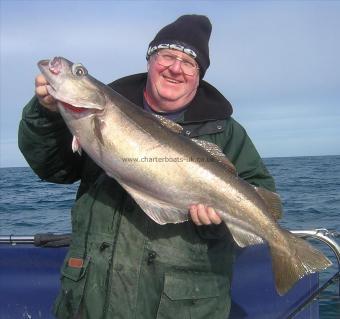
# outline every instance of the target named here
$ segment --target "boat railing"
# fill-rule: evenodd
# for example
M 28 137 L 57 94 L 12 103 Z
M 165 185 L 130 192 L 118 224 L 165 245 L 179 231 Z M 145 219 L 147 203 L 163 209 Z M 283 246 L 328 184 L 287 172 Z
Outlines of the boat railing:
M 71 239 L 71 234 L 60 234 L 47 233 L 43 234 L 38 234 L 30 236 L 14 235 L 0 236 L 0 243 L 13 244 L 33 244 L 39 247 L 54 247 L 69 246 Z M 340 247 L 335 239 L 336 237 L 340 237 L 340 233 L 336 231 L 323 228 L 318 229 L 310 230 L 291 230 L 290 232 L 298 236 L 306 239 L 311 238 L 318 240 L 327 245 L 333 252 L 337 260 L 338 266 L 338 274 L 340 270 Z M 339 283 L 339 297 L 340 295 L 340 281 Z
M 39 234 L 28 236 L 18 235 L 14 235 L 0 236 L 0 243 L 13 244 L 33 244 L 39 247 L 54 247 L 69 246 L 71 239 L 71 234 L 60 234 L 46 233 L 44 234 Z M 336 231 L 323 228 L 319 229 L 309 230 L 291 230 L 290 232 L 298 236 L 306 239 L 311 238 L 318 240 L 327 245 L 333 252 L 337 260 L 338 266 L 338 273 L 340 270 L 340 247 L 334 237 L 340 237 L 340 233 Z M 340 282 L 339 284 L 339 297 L 340 295 Z
M 0 236 L 0 243 L 16 245 L 17 244 L 33 244 L 38 247 L 62 247 L 69 246 L 71 242 L 71 234 L 61 234 L 45 233 L 43 234 L 38 234 L 30 236 L 20 236 L 12 235 L 4 236 Z

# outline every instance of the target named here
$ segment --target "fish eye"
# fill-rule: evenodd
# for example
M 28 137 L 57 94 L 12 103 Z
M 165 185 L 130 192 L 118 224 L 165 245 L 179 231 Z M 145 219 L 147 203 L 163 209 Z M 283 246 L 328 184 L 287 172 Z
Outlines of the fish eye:
M 73 64 L 72 67 L 72 73 L 77 76 L 83 76 L 88 74 L 87 69 L 81 64 Z

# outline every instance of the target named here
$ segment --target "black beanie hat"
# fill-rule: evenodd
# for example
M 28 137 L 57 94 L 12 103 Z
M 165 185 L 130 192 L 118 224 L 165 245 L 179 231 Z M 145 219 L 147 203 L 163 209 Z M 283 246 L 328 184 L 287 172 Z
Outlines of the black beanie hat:
M 199 65 L 201 79 L 203 77 L 210 64 L 209 53 L 209 48 L 208 44 L 212 28 L 212 26 L 208 17 L 201 15 L 183 15 L 177 19 L 177 20 L 161 29 L 156 35 L 154 39 L 150 42 L 147 53 L 147 59 L 158 50 L 166 48 L 179 50 L 184 52 L 195 59 Z

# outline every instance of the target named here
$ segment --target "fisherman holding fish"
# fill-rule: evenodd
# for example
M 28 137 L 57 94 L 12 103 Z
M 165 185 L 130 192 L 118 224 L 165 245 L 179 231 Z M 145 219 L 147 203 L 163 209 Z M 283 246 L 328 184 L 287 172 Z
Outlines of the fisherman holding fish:
M 219 172 L 236 169 L 238 177 L 230 173 L 244 189 L 253 191 L 244 181 L 268 191 L 275 192 L 274 182 L 244 128 L 232 118 L 232 106 L 219 91 L 203 79 L 210 63 L 208 45 L 212 27 L 208 18 L 200 15 L 184 15 L 160 30 L 149 45 L 147 52 L 147 73 L 132 75 L 115 81 L 108 85 L 121 95 L 105 90 L 95 91 L 96 81 L 88 76 L 85 68 L 61 58 L 40 62 L 39 66 L 45 75 L 36 76 L 36 94 L 24 109 L 19 131 L 19 146 L 29 164 L 42 180 L 57 183 L 71 183 L 80 180 L 76 203 L 72 210 L 72 242 L 61 271 L 62 286 L 53 311 L 57 318 L 164 318 L 227 319 L 230 311 L 230 290 L 235 240 L 240 246 L 248 240 L 256 241 L 262 233 L 249 225 L 247 238 L 241 236 L 235 227 L 227 227 L 220 207 L 214 207 L 210 189 L 219 189 L 217 183 L 207 190 L 199 178 L 211 172 L 194 162 L 186 165 L 198 165 L 196 175 L 178 174 L 183 167 L 173 161 L 148 163 L 137 159 L 134 163 L 112 160 L 112 168 L 109 159 L 119 153 L 123 154 L 127 149 L 144 149 L 140 157 L 146 159 L 169 145 L 169 153 L 160 153 L 171 159 L 172 154 L 185 154 L 187 148 L 200 152 L 198 145 L 213 148 L 212 143 L 216 144 L 234 165 L 219 163 L 216 167 Z M 95 114 L 87 132 L 72 140 L 72 134 L 77 136 L 77 127 L 70 133 L 59 111 L 74 122 L 91 112 Z M 86 94 L 87 102 L 72 103 L 81 84 L 78 79 L 88 80 L 92 81 L 90 94 Z M 110 99 L 117 101 L 111 106 L 121 110 L 110 117 L 116 119 L 110 123 L 100 116 L 104 111 L 98 100 L 104 104 Z M 63 73 L 74 76 L 74 90 L 66 90 L 52 78 L 62 78 Z M 97 143 L 92 152 L 85 143 L 86 138 Z M 108 143 L 106 132 L 111 130 L 115 132 Z M 288 288 L 279 281 L 278 288 L 285 292 Z M 273 223 L 271 217 L 265 217 L 264 222 Z M 134 104 L 147 112 L 136 111 Z M 158 138 L 158 144 L 147 145 Z M 192 194 L 200 194 L 190 202 Z M 177 193 L 181 187 L 187 191 Z M 107 151 L 107 147 L 113 148 L 111 153 Z M 177 147 L 182 150 L 171 153 Z M 177 157 L 178 163 L 184 159 Z

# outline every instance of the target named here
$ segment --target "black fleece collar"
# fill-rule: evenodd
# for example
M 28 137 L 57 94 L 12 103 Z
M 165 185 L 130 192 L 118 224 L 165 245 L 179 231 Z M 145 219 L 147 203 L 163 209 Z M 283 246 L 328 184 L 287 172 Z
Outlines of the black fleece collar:
M 190 104 L 184 114 L 184 123 L 197 122 L 203 122 L 213 120 L 222 120 L 230 117 L 233 111 L 231 104 L 217 89 L 205 81 L 201 80 L 195 97 Z M 147 77 L 147 73 L 141 73 L 121 78 L 109 84 L 116 91 L 127 98 L 132 102 L 143 108 L 143 92 L 146 85 Z

